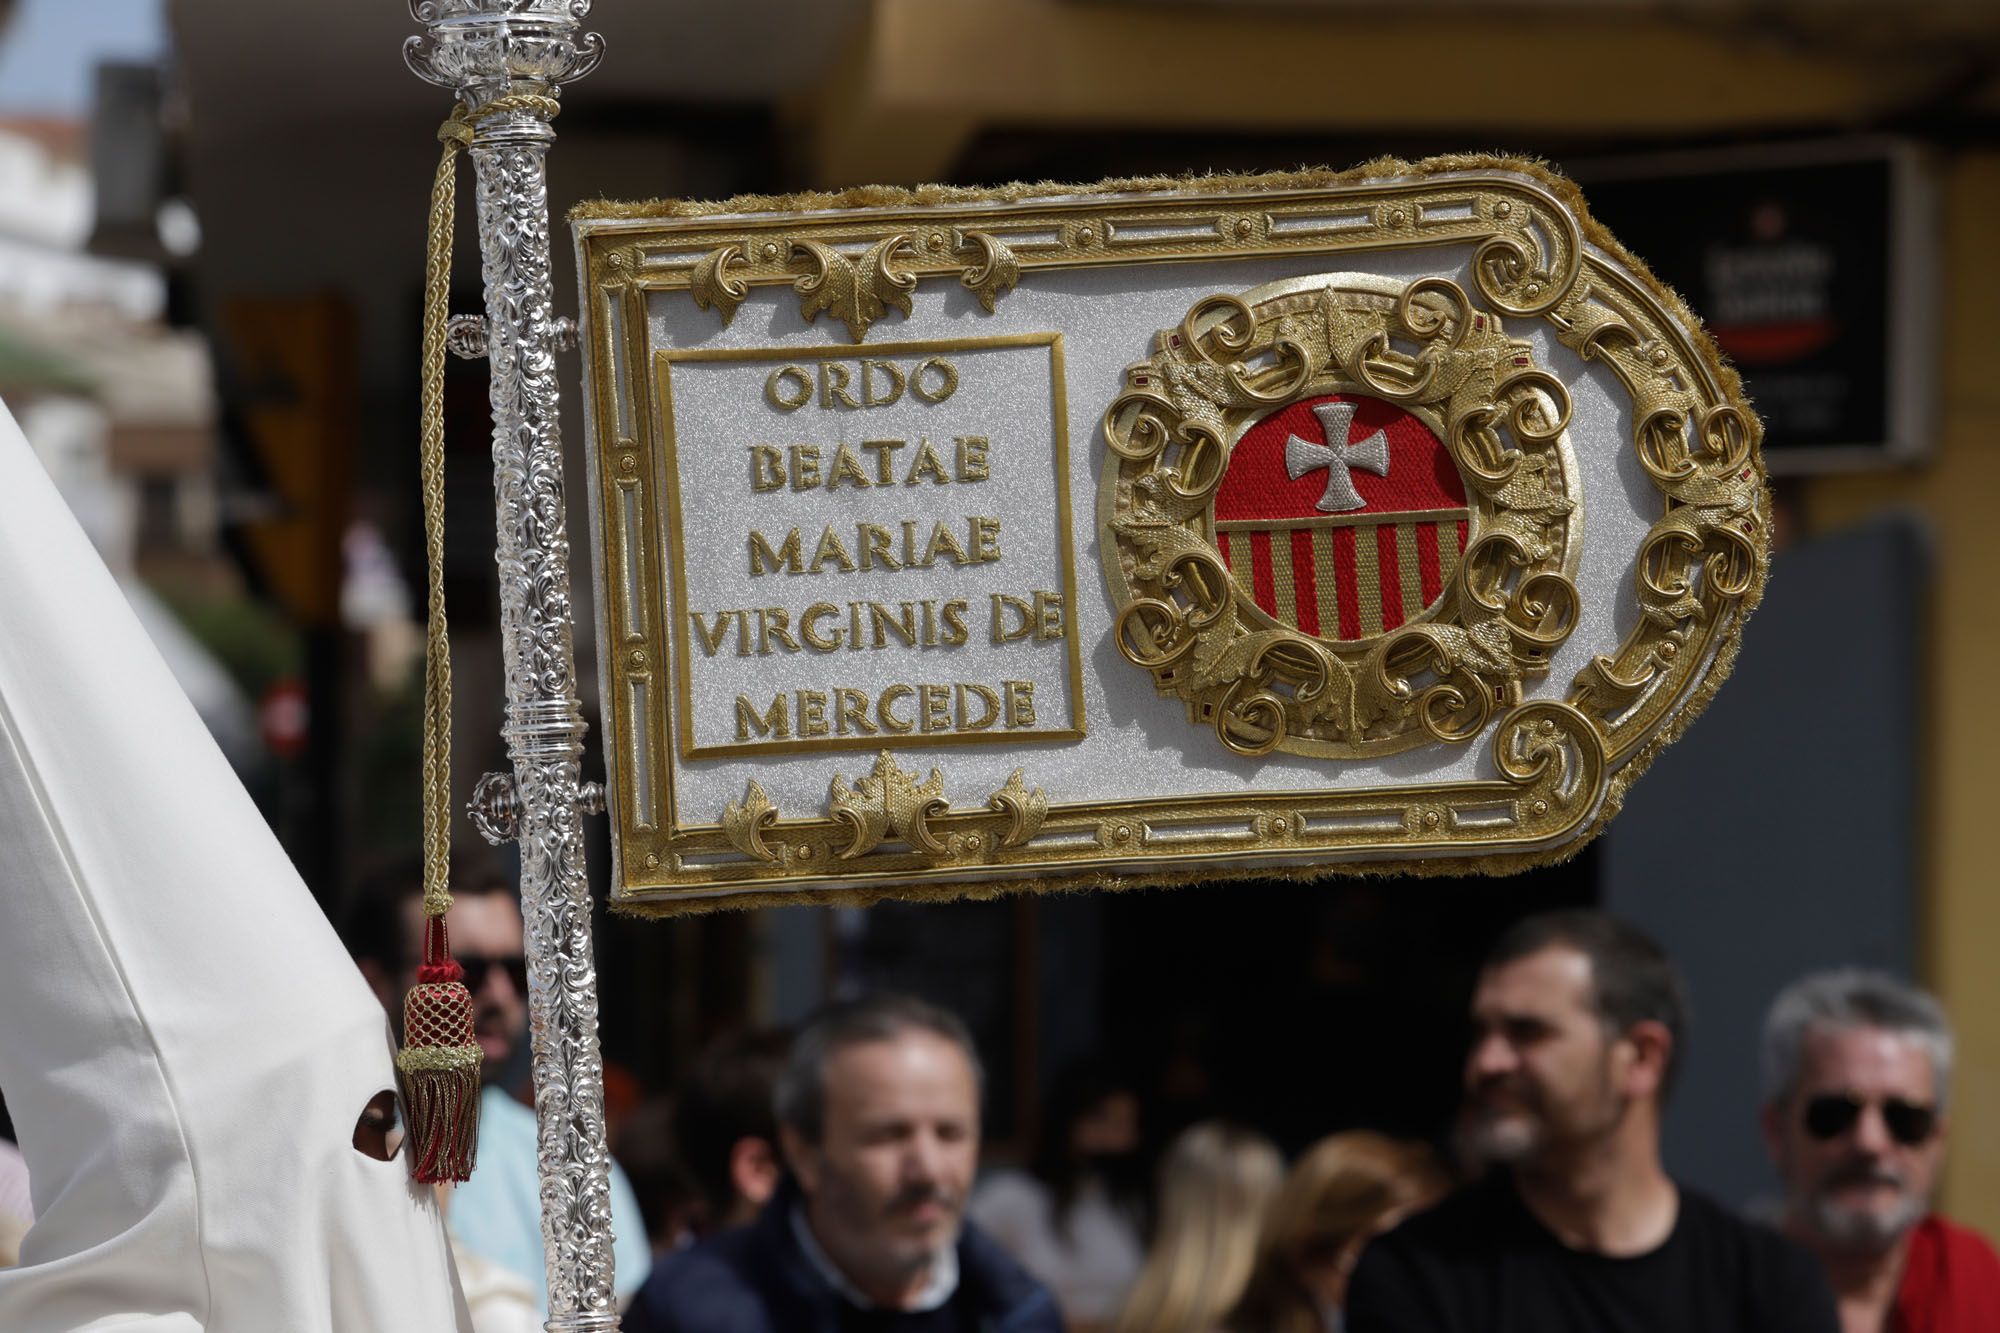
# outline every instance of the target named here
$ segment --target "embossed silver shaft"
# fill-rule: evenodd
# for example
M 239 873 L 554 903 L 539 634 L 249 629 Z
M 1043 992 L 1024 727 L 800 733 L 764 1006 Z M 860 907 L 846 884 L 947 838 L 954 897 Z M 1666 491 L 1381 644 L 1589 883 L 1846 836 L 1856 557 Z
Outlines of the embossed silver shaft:
M 538 1138 L 538 1163 L 551 1333 L 597 1333 L 618 1328 L 596 984 L 582 825 L 580 760 L 584 727 L 575 681 L 572 605 L 555 364 L 560 324 L 553 310 L 545 159 L 559 84 L 586 75 L 601 55 L 601 41 L 577 31 L 590 0 L 412 0 L 411 13 L 428 31 L 406 44 L 405 59 L 418 76 L 455 92 L 474 119 L 473 161 L 485 292 L 496 505 L 496 544 L 507 699 L 504 733 L 513 762 Z

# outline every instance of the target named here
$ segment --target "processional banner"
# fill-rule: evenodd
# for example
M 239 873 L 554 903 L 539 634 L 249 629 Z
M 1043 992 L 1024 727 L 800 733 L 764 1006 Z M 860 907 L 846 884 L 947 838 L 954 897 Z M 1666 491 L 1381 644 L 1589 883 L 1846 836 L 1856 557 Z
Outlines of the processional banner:
M 1695 317 L 1589 216 L 1574 186 L 1525 161 L 1464 158 L 1319 173 L 977 190 L 935 188 L 725 201 L 584 205 L 573 218 L 581 279 L 599 647 L 616 904 L 644 911 L 1339 871 L 1500 872 L 1570 855 L 1605 825 L 1631 782 L 1702 706 L 1727 672 L 1768 565 L 1769 512 L 1756 417 Z

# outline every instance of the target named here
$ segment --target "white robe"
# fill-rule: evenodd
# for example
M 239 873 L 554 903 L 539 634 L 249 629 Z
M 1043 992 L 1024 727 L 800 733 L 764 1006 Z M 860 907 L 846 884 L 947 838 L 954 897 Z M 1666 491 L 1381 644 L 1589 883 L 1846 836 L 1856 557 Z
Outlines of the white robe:
M 22 1268 L 0 1272 L 0 1328 L 10 1333 L 111 1329 L 163 1333 L 440 1333 L 469 1329 L 434 1195 L 410 1183 L 405 1160 L 375 1161 L 350 1146 L 355 1121 L 372 1094 L 395 1086 L 387 1019 L 13 424 L 0 407 L 0 1081 L 29 1165 L 37 1221 L 22 1243 Z

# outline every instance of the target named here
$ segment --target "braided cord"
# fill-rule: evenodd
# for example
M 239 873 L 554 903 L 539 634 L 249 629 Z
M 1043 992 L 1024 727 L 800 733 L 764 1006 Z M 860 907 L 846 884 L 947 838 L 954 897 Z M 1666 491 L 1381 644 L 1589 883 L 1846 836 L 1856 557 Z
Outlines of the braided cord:
M 428 226 L 422 348 L 420 469 L 425 528 L 428 589 L 423 710 L 422 781 L 425 916 L 440 917 L 452 906 L 449 890 L 450 717 L 452 685 L 443 582 L 444 423 L 443 389 L 455 202 L 455 166 L 458 151 L 472 138 L 472 128 L 460 105 L 437 131 L 443 149 L 434 180 Z
M 450 838 L 450 729 L 452 681 L 443 580 L 444 540 L 444 427 L 443 394 L 456 190 L 456 157 L 472 141 L 476 122 L 492 115 L 526 110 L 547 121 L 560 111 L 555 98 L 534 94 L 511 94 L 493 99 L 472 112 L 459 103 L 437 130 L 443 147 L 433 184 L 427 236 L 422 345 L 420 465 L 428 585 L 424 692 L 422 777 L 424 880 L 423 912 L 427 917 L 441 918 L 453 904 L 449 888 Z

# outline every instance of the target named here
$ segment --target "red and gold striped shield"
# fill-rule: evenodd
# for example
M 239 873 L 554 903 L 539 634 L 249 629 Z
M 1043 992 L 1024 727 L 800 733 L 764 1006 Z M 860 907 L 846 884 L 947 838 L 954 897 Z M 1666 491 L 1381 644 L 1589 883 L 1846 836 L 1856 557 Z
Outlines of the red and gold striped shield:
M 1234 580 L 1267 615 L 1306 634 L 1337 641 L 1362 639 L 1397 629 L 1440 600 L 1466 545 L 1469 514 L 1462 477 L 1441 442 L 1421 420 L 1381 399 L 1352 393 L 1301 399 L 1257 421 L 1238 440 L 1213 504 L 1217 542 Z

